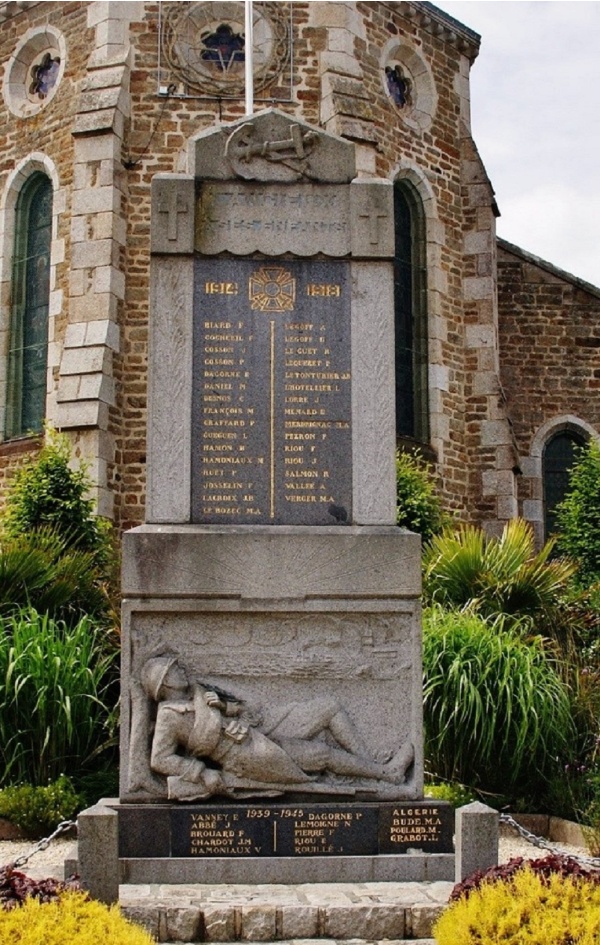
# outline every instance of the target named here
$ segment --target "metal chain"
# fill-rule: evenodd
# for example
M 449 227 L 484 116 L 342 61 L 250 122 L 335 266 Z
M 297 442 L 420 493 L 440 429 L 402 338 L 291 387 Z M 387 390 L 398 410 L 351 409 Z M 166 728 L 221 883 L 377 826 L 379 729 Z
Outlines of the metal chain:
M 24 865 L 36 854 L 46 849 L 55 838 L 75 826 L 77 822 L 72 820 L 67 820 L 59 823 L 57 827 L 51 835 L 39 841 L 35 846 L 28 854 L 20 856 L 15 860 L 7 865 L 8 868 L 18 869 Z
M 536 846 L 561 855 L 567 855 L 572 859 L 583 865 L 598 869 L 600 869 L 600 858 L 595 858 L 582 856 L 570 853 L 565 854 L 565 851 L 554 845 L 544 838 L 537 836 L 516 822 L 513 817 L 507 814 L 500 814 L 500 822 L 506 824 L 514 829 L 528 842 Z

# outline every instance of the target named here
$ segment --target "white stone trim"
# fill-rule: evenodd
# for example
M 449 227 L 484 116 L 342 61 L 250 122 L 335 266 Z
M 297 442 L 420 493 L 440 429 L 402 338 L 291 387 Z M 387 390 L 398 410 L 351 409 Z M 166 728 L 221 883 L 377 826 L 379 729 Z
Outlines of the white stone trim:
M 54 383 L 52 369 L 56 362 L 57 340 L 55 334 L 57 317 L 61 313 L 63 301 L 62 292 L 56 290 L 56 266 L 64 257 L 64 246 L 58 238 L 60 213 L 64 212 L 66 202 L 64 191 L 61 187 L 57 169 L 53 161 L 41 152 L 31 152 L 20 161 L 10 173 L 0 195 L 0 412 L 0 441 L 5 439 L 7 393 L 6 389 L 11 311 L 12 270 L 14 250 L 16 205 L 23 186 L 33 174 L 41 172 L 50 179 L 53 189 L 52 218 L 52 236 L 50 260 L 50 302 L 48 322 L 48 357 L 46 417 L 53 421 L 52 410 Z

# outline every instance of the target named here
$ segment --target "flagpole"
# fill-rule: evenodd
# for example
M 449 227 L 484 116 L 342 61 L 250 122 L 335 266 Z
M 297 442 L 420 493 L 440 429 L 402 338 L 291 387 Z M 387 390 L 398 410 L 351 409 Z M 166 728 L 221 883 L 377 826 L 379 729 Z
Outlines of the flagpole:
M 245 103 L 246 115 L 251 116 L 254 111 L 253 69 L 253 4 L 252 0 L 245 0 L 245 43 L 244 47 L 245 53 Z

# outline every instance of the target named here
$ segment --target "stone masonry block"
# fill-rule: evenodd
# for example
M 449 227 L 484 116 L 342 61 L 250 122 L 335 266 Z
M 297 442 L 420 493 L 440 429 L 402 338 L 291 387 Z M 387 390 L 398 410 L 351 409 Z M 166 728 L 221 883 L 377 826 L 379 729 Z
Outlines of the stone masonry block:
M 540 478 L 542 474 L 542 466 L 541 457 L 533 456 L 535 457 L 523 457 L 521 461 L 521 469 L 524 477 L 535 478 Z
M 221 905 L 217 906 L 210 905 L 203 907 L 204 938 L 208 942 L 232 942 L 236 939 L 235 918 L 235 912 L 232 906 Z
M 473 382 L 473 391 L 476 396 L 481 395 L 495 395 L 499 393 L 499 380 L 496 373 L 491 370 L 486 372 L 477 372 L 474 377 Z
M 49 304 L 49 317 L 54 317 L 61 314 L 62 310 L 63 296 L 63 290 L 55 290 L 50 293 Z
M 516 496 L 504 495 L 500 495 L 497 499 L 497 515 L 500 520 L 506 521 L 515 518 L 518 514 L 518 502 Z
M 187 175 L 164 174 L 155 176 L 152 183 L 151 248 L 153 253 L 192 253 L 194 248 L 194 235 L 195 179 Z
M 73 206 L 72 211 L 74 215 L 82 214 L 83 215 L 103 212 L 107 211 L 118 212 L 120 208 L 121 198 L 120 192 L 114 187 L 109 186 L 94 188 L 87 188 L 79 191 L 75 191 L 73 195 Z
M 319 926 L 319 909 L 315 906 L 290 906 L 286 905 L 281 911 L 281 937 L 283 940 L 294 939 L 305 939 L 318 938 Z
M 430 387 L 444 391 L 449 391 L 449 368 L 446 366 L 435 364 L 430 364 L 428 369 Z
M 100 372 L 110 373 L 112 366 L 110 352 L 102 345 L 80 348 L 65 348 L 61 364 L 61 375 L 68 375 L 94 373 Z
M 504 444 L 509 444 L 511 441 L 510 431 L 507 422 L 500 420 L 487 421 L 482 424 L 481 439 L 482 446 L 487 447 L 492 447 Z
M 486 869 L 498 862 L 499 813 L 491 808 L 479 802 L 474 802 L 458 809 L 456 813 L 456 857 L 455 866 L 456 870 L 455 881 L 460 882 L 476 870 Z
M 114 249 L 112 240 L 108 239 L 103 240 L 90 240 L 80 243 L 74 243 L 72 247 L 71 258 L 71 268 L 76 269 L 95 268 L 99 266 L 111 266 Z
M 166 932 L 169 941 L 182 942 L 194 942 L 198 941 L 201 927 L 201 913 L 198 907 L 191 906 L 167 907 L 166 918 Z
M 544 518 L 544 512 L 543 501 L 539 500 L 525 500 L 523 503 L 523 517 L 530 522 L 543 522 Z
M 118 902 L 119 888 L 118 830 L 118 814 L 100 801 L 98 804 L 80 813 L 78 819 L 78 860 L 82 883 L 92 897 L 106 903 Z
M 414 939 L 426 939 L 433 938 L 433 925 L 441 915 L 445 907 L 441 906 L 413 906 L 410 912 L 411 937 Z
M 493 325 L 467 325 L 465 333 L 466 338 L 467 348 L 493 348 L 496 343 L 496 331 Z
M 394 252 L 393 182 L 379 179 L 375 181 L 355 179 L 350 188 L 351 226 L 351 250 L 354 257 L 364 257 L 393 258 Z
M 99 427 L 106 430 L 108 423 L 108 405 L 100 401 L 71 402 L 57 405 L 56 414 L 53 418 L 58 429 L 75 429 L 89 427 Z
M 276 938 L 276 910 L 275 906 L 258 905 L 252 906 L 243 906 L 241 912 L 241 940 L 254 942 L 258 941 L 271 942 Z
M 113 320 L 102 319 L 101 320 L 93 321 L 87 323 L 85 339 L 85 344 L 91 346 L 104 344 L 115 352 L 119 352 L 119 327 Z
M 130 921 L 142 927 L 156 940 L 159 932 L 159 927 L 160 911 L 158 907 L 149 907 L 145 905 L 141 906 L 137 904 L 128 904 L 126 903 L 119 907 L 124 917 Z
M 514 495 L 515 489 L 515 477 L 511 469 L 507 469 L 503 470 L 498 470 L 496 474 L 497 476 L 497 493 L 500 495 Z
M 498 474 L 496 470 L 484 470 L 482 473 L 482 485 L 483 495 L 486 496 L 495 495 L 497 487 L 497 476 Z
M 118 160 L 120 149 L 120 144 L 112 133 L 108 133 L 103 135 L 97 135 L 87 138 L 83 137 L 74 140 L 74 146 L 75 164 L 107 159 Z
M 96 269 L 94 275 L 94 289 L 95 293 L 101 293 L 108 292 L 113 293 L 118 299 L 123 299 L 125 294 L 125 276 L 123 272 L 113 266 L 103 266 Z
M 405 932 L 405 916 L 404 909 L 395 904 L 360 906 L 352 905 L 328 906 L 325 919 L 326 937 L 339 940 L 360 939 L 371 941 L 379 941 L 387 939 L 403 939 Z
M 117 315 L 117 297 L 108 292 L 99 294 L 91 292 L 75 298 L 71 297 L 70 302 L 70 316 L 74 322 L 82 321 L 84 322 L 102 319 L 115 320 Z
M 354 53 L 354 43 L 355 39 L 354 35 L 345 28 L 334 28 L 329 28 L 328 39 L 328 50 L 336 52 L 342 52 L 352 56 Z
M 86 91 L 97 89 L 102 89 L 120 86 L 126 74 L 125 66 L 112 66 L 114 67 L 99 70 L 88 74 L 83 85 L 83 90 Z
M 59 381 L 57 397 L 59 402 L 67 402 L 77 400 L 78 396 L 80 376 L 78 374 L 66 377 L 62 377 Z
M 115 400 L 115 391 L 114 378 L 101 374 L 89 374 L 81 377 L 79 385 L 78 399 L 83 400 L 91 400 L 98 399 L 114 406 Z
M 321 55 L 321 66 L 322 72 L 330 71 L 353 76 L 362 77 L 363 73 L 360 65 L 354 56 L 343 52 L 328 50 Z
M 466 300 L 476 300 L 488 298 L 493 295 L 493 278 L 490 276 L 473 276 L 464 278 L 464 296 Z
M 120 112 L 112 108 L 94 112 L 88 112 L 77 115 L 72 130 L 72 135 L 91 135 L 105 133 L 111 130 L 118 138 L 122 137 L 124 126 L 123 116 Z
M 492 243 L 491 233 L 488 229 L 487 231 L 474 231 L 466 233 L 464 239 L 464 250 L 467 255 L 474 255 L 482 253 L 491 253 Z

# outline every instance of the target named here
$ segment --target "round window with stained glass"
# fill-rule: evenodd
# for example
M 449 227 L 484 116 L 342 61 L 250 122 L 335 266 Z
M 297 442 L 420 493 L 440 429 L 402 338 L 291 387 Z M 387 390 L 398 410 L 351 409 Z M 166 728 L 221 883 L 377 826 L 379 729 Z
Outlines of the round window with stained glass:
M 36 114 L 51 101 L 58 89 L 64 72 L 66 55 L 66 46 L 63 35 L 51 26 L 30 29 L 16 47 L 7 66 L 2 90 L 5 103 L 11 112 L 21 118 L 26 118 Z

